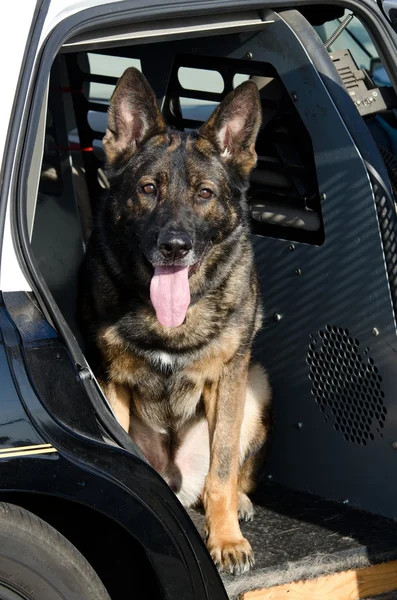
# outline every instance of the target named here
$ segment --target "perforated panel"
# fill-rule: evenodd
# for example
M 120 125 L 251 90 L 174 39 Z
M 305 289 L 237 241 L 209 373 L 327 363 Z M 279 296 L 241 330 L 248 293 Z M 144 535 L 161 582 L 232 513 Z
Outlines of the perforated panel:
M 397 401 L 397 341 L 392 302 L 396 225 L 394 207 L 390 207 L 380 185 L 370 185 L 368 173 L 371 164 L 376 163 L 376 149 L 370 158 L 371 142 L 365 141 L 368 162 L 364 164 L 339 115 L 345 113 L 337 113 L 324 96 L 323 81 L 319 81 L 291 36 L 280 26 L 267 31 L 267 41 L 274 41 L 274 52 L 266 58 L 277 67 L 287 88 L 299 98 L 296 105 L 311 136 L 316 160 L 319 190 L 325 194 L 322 206 L 325 234 L 325 243 L 318 247 L 255 236 L 256 258 L 267 320 L 256 340 L 255 356 L 267 369 L 272 382 L 274 402 L 274 430 L 271 449 L 265 469 L 272 481 L 339 501 L 346 500 L 352 506 L 397 518 L 397 488 L 393 476 L 397 462 Z M 331 94 L 341 87 L 336 81 L 326 79 Z M 358 113 L 348 113 L 347 123 L 355 123 Z M 279 40 L 283 37 L 283 53 L 279 52 Z M 306 361 L 315 358 L 314 368 Z M 328 340 L 319 336 L 327 332 Z M 357 139 L 361 136 L 358 122 Z M 302 24 L 301 31 L 308 37 Z
M 366 348 L 361 355 L 359 341 L 351 337 L 348 330 L 338 327 L 327 325 L 325 329 L 311 335 L 311 340 L 307 356 L 307 362 L 310 367 L 309 377 L 312 382 L 311 392 L 320 409 L 325 415 L 324 420 L 333 425 L 334 429 L 342 434 L 346 441 L 364 445 L 369 441 L 373 441 L 376 435 L 383 437 L 382 431 L 386 417 L 387 411 L 383 401 L 382 378 L 372 358 L 367 355 L 370 349 Z

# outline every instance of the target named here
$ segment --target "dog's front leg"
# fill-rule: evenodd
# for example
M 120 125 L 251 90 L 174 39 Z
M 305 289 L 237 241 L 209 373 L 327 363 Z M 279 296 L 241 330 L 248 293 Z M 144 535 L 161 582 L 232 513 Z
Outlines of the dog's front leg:
M 124 428 L 127 433 L 129 432 L 130 422 L 130 414 L 131 392 L 127 387 L 113 382 L 103 382 L 99 381 L 102 390 L 112 408 L 115 416 L 120 425 Z
M 207 386 L 203 394 L 210 435 L 210 465 L 204 488 L 203 499 L 206 518 L 207 546 L 214 561 L 220 570 L 236 574 L 248 571 L 254 562 L 252 549 L 249 543 L 242 535 L 238 520 L 238 493 L 237 489 L 240 436 L 244 409 L 249 361 L 249 355 L 240 356 L 236 355 L 234 359 L 224 365 L 218 382 Z

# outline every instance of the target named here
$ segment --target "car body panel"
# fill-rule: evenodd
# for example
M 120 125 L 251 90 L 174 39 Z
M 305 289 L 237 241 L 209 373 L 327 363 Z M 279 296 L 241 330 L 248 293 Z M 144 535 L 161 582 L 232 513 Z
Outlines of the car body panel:
M 0 305 L 0 374 L 5 386 L 2 401 L 8 410 L 1 413 L 0 432 L 7 430 L 8 434 L 0 437 L 5 450 L 0 445 L 0 467 L 2 474 L 0 492 L 29 492 L 55 496 L 81 503 L 105 514 L 127 530 L 143 547 L 156 573 L 163 597 L 183 599 L 227 598 L 224 588 L 201 538 L 174 494 L 157 473 L 143 459 L 124 450 L 102 433 L 92 414 L 86 419 L 86 427 L 74 424 L 80 420 L 72 401 L 73 385 L 79 385 L 69 376 L 70 386 L 66 390 L 61 370 L 67 368 L 68 354 L 61 356 L 62 346 L 56 347 L 58 336 L 43 320 L 40 313 L 26 296 L 14 300 L 14 311 L 19 310 L 21 323 L 30 310 L 29 326 L 16 328 L 4 304 Z M 46 368 L 35 370 L 33 364 L 39 354 L 46 362 Z M 67 399 L 61 411 L 50 408 Z M 208 581 L 215 595 L 208 596 Z M 53 397 L 59 382 L 59 398 Z M 52 451 L 40 455 L 41 447 Z M 46 393 L 46 386 L 52 396 L 50 402 Z M 18 455 L 12 456 L 11 451 L 14 446 Z

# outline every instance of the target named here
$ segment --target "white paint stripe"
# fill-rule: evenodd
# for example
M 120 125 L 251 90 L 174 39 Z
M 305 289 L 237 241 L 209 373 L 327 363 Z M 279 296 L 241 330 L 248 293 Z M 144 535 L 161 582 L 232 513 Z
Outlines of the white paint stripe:
M 31 451 L 19 452 L 8 452 L 10 453 L 0 455 L 0 460 L 3 459 L 13 457 L 19 457 L 35 455 L 54 453 L 57 453 L 57 449 L 53 448 L 45 448 L 47 449 L 29 450 Z
M 0 455 L 4 453 L 20 451 L 24 451 L 36 449 L 53 448 L 51 444 L 39 444 L 37 445 L 32 445 L 16 447 L 11 447 L 3 449 L 0 449 Z

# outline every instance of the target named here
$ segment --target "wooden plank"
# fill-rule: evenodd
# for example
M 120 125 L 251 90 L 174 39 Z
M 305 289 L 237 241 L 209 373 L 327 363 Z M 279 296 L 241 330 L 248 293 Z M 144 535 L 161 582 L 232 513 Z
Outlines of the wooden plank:
M 397 561 L 391 562 L 355 570 L 346 571 L 309 580 L 301 581 L 265 589 L 247 592 L 242 595 L 242 600 L 351 600 L 366 599 L 397 590 Z

